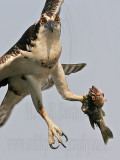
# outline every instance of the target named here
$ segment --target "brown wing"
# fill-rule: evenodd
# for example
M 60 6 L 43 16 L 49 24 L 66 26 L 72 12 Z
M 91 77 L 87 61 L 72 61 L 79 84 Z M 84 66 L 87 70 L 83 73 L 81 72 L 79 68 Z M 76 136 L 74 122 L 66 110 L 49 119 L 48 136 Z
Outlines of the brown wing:
M 19 74 L 29 73 L 29 69 L 25 62 L 26 62 L 26 60 L 24 56 L 23 57 L 22 52 L 27 51 L 29 55 L 30 53 L 27 49 L 26 45 L 32 46 L 31 41 L 31 40 L 35 40 L 37 38 L 36 35 L 38 31 L 39 27 L 39 24 L 35 24 L 33 25 L 27 29 L 23 35 L 17 43 L 5 54 L 1 57 L 0 58 L 0 87 L 6 85 L 7 82 L 7 78 L 14 76 L 21 75 Z
M 46 14 L 50 16 L 54 14 L 56 15 L 59 14 L 61 6 L 64 0 L 46 0 L 46 2 L 44 8 L 42 12 L 42 14 Z

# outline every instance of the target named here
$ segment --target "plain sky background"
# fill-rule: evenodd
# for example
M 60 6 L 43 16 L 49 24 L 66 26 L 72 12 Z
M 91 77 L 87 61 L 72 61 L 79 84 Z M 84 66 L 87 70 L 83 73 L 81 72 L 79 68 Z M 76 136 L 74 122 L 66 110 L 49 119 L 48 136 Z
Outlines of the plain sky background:
M 114 139 L 108 142 L 107 146 L 104 145 L 100 132 L 98 128 L 94 131 L 91 127 L 87 116 L 82 113 L 81 108 L 81 103 L 77 102 L 69 102 L 62 99 L 55 87 L 43 92 L 44 107 L 56 124 L 67 134 L 69 141 L 65 143 L 68 149 L 64 149 L 61 145 L 58 150 L 53 150 L 49 148 L 48 141 L 48 129 L 46 124 L 36 111 L 32 103 L 30 96 L 27 97 L 15 107 L 10 118 L 4 127 L 0 128 L 0 159 L 5 160 L 62 160 L 97 160 L 113 160 L 114 157 L 117 160 L 120 158 L 120 104 L 120 46 L 120 0 L 64 0 L 62 7 L 61 13 L 62 33 L 61 37 L 63 48 L 61 59 L 61 63 L 80 63 L 84 62 L 88 64 L 81 72 L 70 75 L 67 79 L 70 90 L 79 95 L 83 95 L 84 93 L 88 93 L 89 88 L 94 85 L 98 88 L 103 90 L 107 101 L 103 108 L 106 113 L 106 117 L 104 119 L 107 126 L 113 131 Z M 34 23 L 39 18 L 45 2 L 44 0 L 0 0 L 0 56 L 2 56 L 8 49 L 14 45 L 28 27 Z M 2 101 L 6 91 L 6 87 L 1 89 L 0 90 L 0 100 Z

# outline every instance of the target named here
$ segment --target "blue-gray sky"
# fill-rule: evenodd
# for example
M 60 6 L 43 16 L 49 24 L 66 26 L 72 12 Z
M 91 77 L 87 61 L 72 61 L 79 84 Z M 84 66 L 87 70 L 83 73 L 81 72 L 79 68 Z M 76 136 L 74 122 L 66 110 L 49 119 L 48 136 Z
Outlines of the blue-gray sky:
M 87 116 L 82 113 L 81 108 L 81 103 L 77 102 L 69 102 L 62 99 L 58 93 L 55 87 L 43 93 L 44 106 L 51 117 L 58 126 L 67 134 L 69 141 L 67 144 L 67 149 L 62 148 L 62 146 L 57 150 L 54 151 L 49 148 L 47 139 L 48 133 L 48 129 L 46 124 L 42 118 L 37 113 L 29 96 L 27 97 L 15 107 L 8 121 L 4 127 L 0 128 L 0 156 L 2 160 L 11 160 L 9 159 L 18 160 L 29 160 L 38 159 L 50 160 L 54 159 L 61 160 L 61 159 L 68 160 L 93 160 L 97 159 L 108 160 L 113 160 L 114 157 L 120 157 L 119 149 L 120 147 L 120 128 L 119 124 L 120 118 L 119 114 L 120 112 L 119 102 L 120 92 L 120 44 L 120 0 L 65 0 L 61 12 L 62 30 L 61 41 L 62 39 L 63 49 L 61 59 L 61 63 L 79 63 L 83 62 L 87 63 L 87 67 L 82 71 L 76 74 L 73 74 L 67 78 L 68 84 L 71 91 L 79 95 L 87 93 L 89 88 L 94 85 L 104 91 L 107 102 L 103 108 L 106 113 L 105 121 L 107 126 L 113 131 L 114 139 L 109 141 L 107 146 L 104 145 L 100 132 L 98 128 L 94 131 L 90 125 Z M 2 56 L 8 49 L 14 45 L 28 27 L 34 23 L 39 17 L 45 2 L 44 0 L 25 0 L 0 0 L 0 56 Z M 4 96 L 7 88 L 2 88 L 0 91 L 0 101 Z

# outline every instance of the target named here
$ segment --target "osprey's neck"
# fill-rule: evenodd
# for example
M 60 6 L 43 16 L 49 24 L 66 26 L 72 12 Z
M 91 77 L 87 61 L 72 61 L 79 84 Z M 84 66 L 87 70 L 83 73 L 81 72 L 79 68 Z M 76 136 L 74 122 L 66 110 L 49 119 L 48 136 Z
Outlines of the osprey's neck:
M 38 32 L 36 35 L 36 39 L 35 40 L 31 40 L 31 42 L 32 46 L 27 45 L 27 50 L 31 52 L 33 56 L 34 57 L 39 60 L 46 61 L 49 63 L 53 62 L 55 63 L 59 59 L 61 52 L 62 49 L 60 40 L 60 35 L 57 31 L 53 32 L 52 32 L 48 30 L 49 31 L 46 31 L 42 33 Z

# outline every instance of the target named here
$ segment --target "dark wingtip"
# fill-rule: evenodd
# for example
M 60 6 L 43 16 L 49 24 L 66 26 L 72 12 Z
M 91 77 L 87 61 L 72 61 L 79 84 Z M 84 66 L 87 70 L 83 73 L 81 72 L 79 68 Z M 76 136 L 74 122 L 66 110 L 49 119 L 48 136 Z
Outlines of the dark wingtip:
M 86 63 L 82 63 L 81 66 L 81 70 L 86 66 L 88 65 Z
M 84 67 L 87 66 L 87 63 L 82 63 Z
M 85 63 L 80 63 L 75 65 L 80 65 L 81 67 L 81 69 L 85 67 L 86 66 L 88 65 Z

